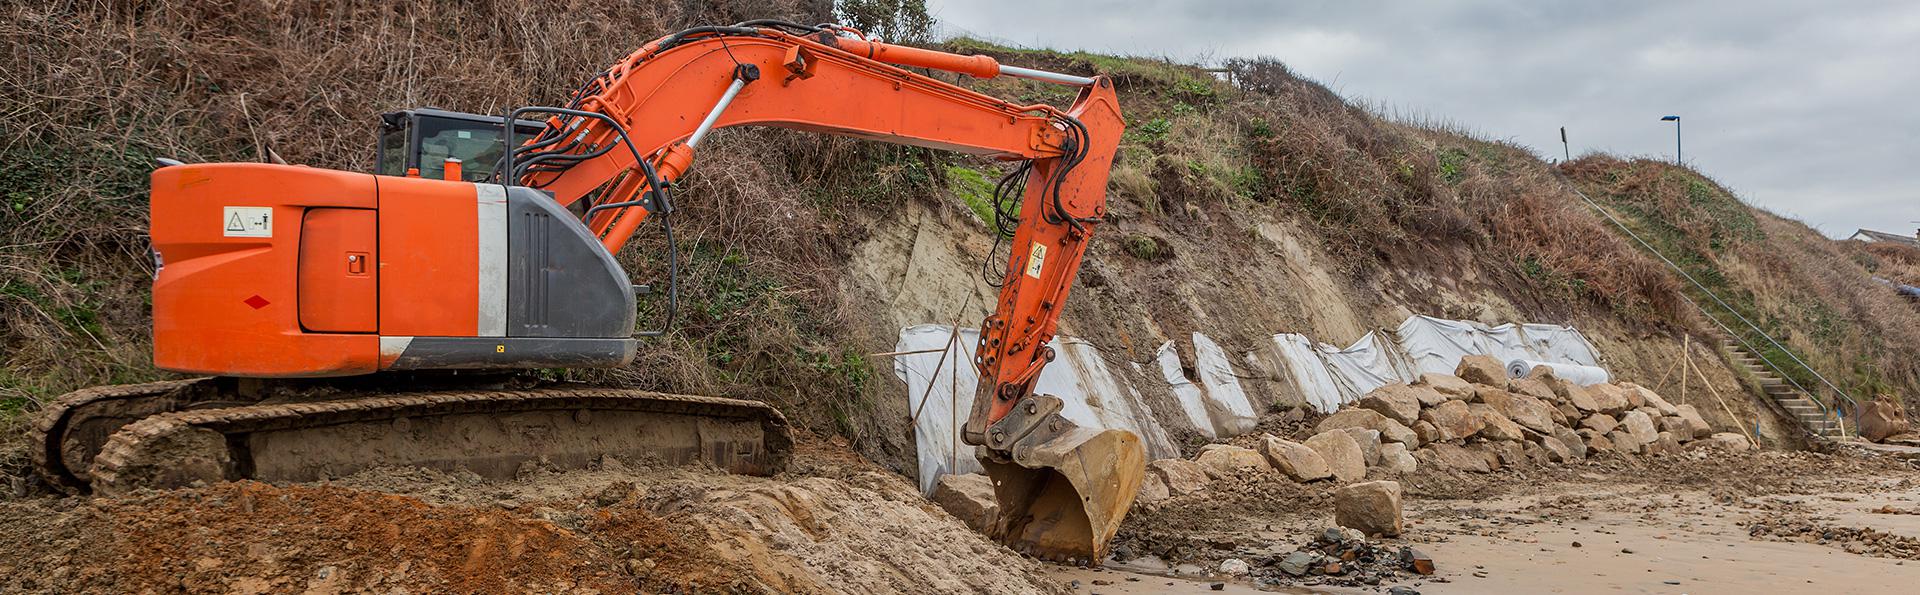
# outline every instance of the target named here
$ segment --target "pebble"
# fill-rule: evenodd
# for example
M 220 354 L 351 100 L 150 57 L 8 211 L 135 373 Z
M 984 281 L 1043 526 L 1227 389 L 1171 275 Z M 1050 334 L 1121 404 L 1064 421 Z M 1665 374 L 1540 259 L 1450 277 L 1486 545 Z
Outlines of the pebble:
M 1225 583 L 1221 583 L 1217 582 L 1210 585 L 1210 589 L 1214 591 L 1223 591 L 1225 587 Z
M 1575 541 L 1571 543 L 1571 547 L 1578 548 L 1584 547 L 1582 543 L 1578 541 Z
M 1624 554 L 1633 554 L 1634 552 L 1632 549 L 1628 548 L 1623 548 L 1619 551 Z

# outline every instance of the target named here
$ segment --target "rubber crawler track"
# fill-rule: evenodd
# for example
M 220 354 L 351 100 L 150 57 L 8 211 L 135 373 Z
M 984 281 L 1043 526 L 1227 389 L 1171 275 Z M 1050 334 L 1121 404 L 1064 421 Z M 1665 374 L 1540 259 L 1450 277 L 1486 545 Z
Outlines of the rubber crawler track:
M 30 457 L 36 473 L 54 489 L 67 493 L 77 493 L 86 489 L 87 483 L 68 469 L 62 454 L 65 433 L 73 416 L 88 406 L 115 401 L 128 401 L 161 396 L 202 383 L 211 382 L 211 377 L 135 384 L 91 387 L 74 391 L 61 396 L 41 409 L 29 431 Z
M 440 392 L 302 403 L 257 405 L 159 414 L 131 423 L 112 436 L 95 459 L 91 476 L 94 493 L 113 495 L 144 487 L 174 487 L 148 484 L 138 469 L 167 465 L 166 455 L 150 451 L 178 435 L 209 429 L 229 438 L 254 433 L 438 416 L 546 411 L 629 411 L 759 421 L 763 435 L 763 456 L 741 472 L 769 475 L 783 470 L 791 452 L 791 437 L 785 417 L 767 404 L 752 401 L 605 388 L 566 388 L 512 391 Z

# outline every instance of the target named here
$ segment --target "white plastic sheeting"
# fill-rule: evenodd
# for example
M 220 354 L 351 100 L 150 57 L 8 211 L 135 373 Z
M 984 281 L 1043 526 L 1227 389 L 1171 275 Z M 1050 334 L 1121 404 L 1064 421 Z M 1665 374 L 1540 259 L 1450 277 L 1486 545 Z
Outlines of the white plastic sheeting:
M 1610 382 L 1610 375 L 1605 369 L 1594 366 L 1516 359 L 1507 363 L 1506 370 L 1508 376 L 1512 378 L 1525 378 L 1537 367 L 1548 367 L 1556 377 L 1579 385 L 1586 386 Z
M 1462 357 L 1472 354 L 1492 355 L 1504 362 L 1515 360 L 1598 367 L 1598 356 L 1590 343 L 1575 329 L 1543 323 L 1493 326 L 1413 315 L 1392 332 L 1371 331 L 1346 348 L 1320 343 L 1298 334 L 1273 334 L 1270 346 L 1244 355 L 1249 368 L 1285 378 L 1308 405 L 1327 413 L 1384 385 L 1411 381 L 1424 372 L 1452 374 Z M 1195 332 L 1192 378 L 1171 341 L 1161 346 L 1154 360 L 1165 388 L 1150 380 L 1153 372 L 1133 361 L 1135 376 L 1117 376 L 1094 346 L 1077 339 L 1057 339 L 1050 343 L 1059 357 L 1042 371 L 1034 392 L 1059 396 L 1066 404 L 1064 416 L 1086 427 L 1126 429 L 1139 435 L 1150 459 L 1179 456 L 1178 449 L 1140 391 L 1169 395 L 1179 410 L 1161 412 L 1187 419 L 1167 422 L 1192 427 L 1210 437 L 1232 436 L 1252 430 L 1258 411 L 1231 364 L 1227 351 L 1207 336 Z M 894 357 L 895 374 L 907 385 L 910 410 L 919 412 L 914 424 L 922 490 L 929 493 L 938 475 L 980 471 L 971 448 L 958 437 L 977 389 L 977 376 L 971 362 L 978 334 L 976 329 L 961 328 L 958 344 L 947 349 L 950 326 L 920 325 L 903 329 L 895 351 L 932 351 Z M 1135 386 L 1128 378 L 1139 378 L 1154 386 Z
M 978 329 L 961 328 L 958 343 L 949 347 L 951 327 L 944 325 L 919 325 L 903 329 L 894 350 L 904 352 L 932 351 L 894 356 L 894 374 L 907 385 L 909 412 L 919 412 L 914 424 L 920 488 L 929 495 L 938 476 L 984 471 L 973 455 L 974 449 L 960 440 L 960 431 L 970 410 L 978 386 L 976 369 L 972 366 L 973 350 L 978 340 Z M 1137 391 L 1112 373 L 1093 345 L 1079 339 L 1056 339 L 1049 343 L 1059 357 L 1044 369 L 1035 384 L 1035 393 L 1055 395 L 1064 401 L 1063 417 L 1085 427 L 1126 429 L 1140 436 L 1149 460 L 1178 456 L 1179 450 Z
M 1544 324 L 1509 324 L 1491 327 L 1468 321 L 1448 320 L 1416 315 L 1408 318 L 1395 330 L 1400 346 L 1412 363 L 1415 373 L 1451 373 L 1457 368 L 1460 358 L 1470 354 L 1490 355 L 1503 362 L 1520 359 L 1592 366 L 1599 366 L 1597 354 L 1585 337 L 1572 327 Z
M 1404 321 L 1394 333 L 1396 341 L 1385 340 L 1386 335 L 1370 332 L 1345 349 L 1321 343 L 1314 343 L 1299 334 L 1282 334 L 1273 336 L 1274 348 L 1265 353 L 1279 362 L 1263 362 L 1259 353 L 1249 355 L 1249 361 L 1257 367 L 1284 372 L 1303 399 L 1318 411 L 1331 412 L 1383 385 L 1414 381 L 1421 373 L 1452 374 L 1463 357 L 1476 354 L 1492 356 L 1501 361 L 1523 360 L 1598 369 L 1597 355 L 1585 338 L 1575 329 L 1554 325 L 1536 324 L 1487 326 L 1472 322 L 1413 316 Z
M 1467 355 L 1482 353 L 1482 342 L 1474 331 L 1476 326 L 1469 322 L 1439 319 L 1416 315 L 1410 317 L 1401 324 L 1396 331 L 1399 343 L 1413 365 L 1415 373 L 1435 373 L 1450 374 L 1456 369 L 1461 358 Z
M 1328 367 L 1324 365 L 1312 341 L 1303 335 L 1287 333 L 1273 335 L 1271 339 L 1273 348 L 1271 361 L 1275 362 L 1283 376 L 1291 380 L 1297 393 L 1307 400 L 1309 405 L 1320 411 L 1331 411 L 1337 409 L 1343 401 L 1344 394 Z M 1261 353 L 1248 354 L 1248 362 L 1258 368 L 1262 362 Z
M 1370 331 L 1349 347 L 1342 349 L 1330 345 L 1322 344 L 1317 347 L 1321 357 L 1335 378 L 1339 380 L 1340 402 L 1348 402 L 1356 400 L 1382 386 L 1412 381 L 1415 376 L 1397 363 L 1390 343 L 1379 340 L 1379 334 Z
M 1187 377 L 1172 340 L 1163 344 L 1156 355 L 1162 375 L 1192 426 L 1209 437 L 1234 436 L 1252 429 L 1257 422 L 1257 414 L 1232 368 L 1224 349 L 1203 334 L 1193 333 L 1195 353 L 1195 374 L 1199 380 L 1198 384 Z
M 1218 431 L 1214 426 L 1211 415 L 1206 404 L 1206 398 L 1200 386 L 1189 380 L 1185 374 L 1177 352 L 1172 341 L 1167 341 L 1157 350 L 1156 359 L 1162 379 L 1168 383 L 1171 394 L 1180 407 L 1190 425 L 1210 439 L 1218 437 Z

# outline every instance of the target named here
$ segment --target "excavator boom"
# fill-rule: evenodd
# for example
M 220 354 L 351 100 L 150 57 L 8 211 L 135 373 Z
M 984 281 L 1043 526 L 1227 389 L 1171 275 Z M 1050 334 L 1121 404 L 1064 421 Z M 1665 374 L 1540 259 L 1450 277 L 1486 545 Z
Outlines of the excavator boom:
M 408 154 L 404 164 L 388 163 L 389 135 L 382 135 L 382 176 L 262 163 L 182 164 L 158 168 L 152 175 L 155 363 L 163 369 L 241 379 L 346 377 L 437 370 L 623 366 L 633 360 L 637 340 L 665 330 L 636 331 L 635 286 L 613 256 L 651 219 L 668 235 L 667 326 L 677 303 L 678 257 L 672 235 L 673 189 L 713 130 L 738 126 L 772 126 L 959 152 L 1017 163 L 1000 190 L 995 228 L 1010 247 L 995 312 L 984 320 L 974 362 L 984 381 L 962 433 L 993 477 L 1003 513 L 996 533 L 1019 548 L 1049 558 L 1098 563 L 1137 489 L 1145 466 L 1138 438 L 1124 431 L 1081 428 L 1061 416 L 1057 397 L 1031 394 L 1091 235 L 1106 215 L 1105 186 L 1124 125 L 1111 81 L 1000 65 L 993 59 L 881 43 L 849 28 L 754 20 L 729 27 L 697 27 L 652 41 L 585 83 L 561 106 L 519 108 L 498 121 L 499 142 L 466 130 L 414 128 L 390 138 Z M 743 472 L 772 473 L 785 459 L 785 423 L 759 402 L 621 392 L 540 389 L 524 394 L 461 390 L 366 397 L 282 397 L 254 382 L 203 382 L 73 395 L 41 422 L 43 474 L 63 485 L 103 489 L 241 477 L 305 478 L 380 464 L 462 465 L 504 471 L 531 458 L 586 462 L 597 444 L 617 444 L 622 455 L 660 449 Z M 1079 87 L 1073 105 L 1019 104 L 976 92 L 910 69 L 942 70 L 975 77 L 1014 76 Z M 447 448 L 433 436 L 451 431 L 473 436 L 492 414 L 579 439 L 551 439 L 516 453 L 474 455 L 475 448 Z M 727 431 L 678 432 L 649 420 L 664 416 L 729 419 Z M 378 446 L 321 452 L 302 443 L 328 440 Z M 197 452 L 186 469 L 170 467 L 162 452 Z M 660 435 L 658 440 L 615 438 L 642 431 Z

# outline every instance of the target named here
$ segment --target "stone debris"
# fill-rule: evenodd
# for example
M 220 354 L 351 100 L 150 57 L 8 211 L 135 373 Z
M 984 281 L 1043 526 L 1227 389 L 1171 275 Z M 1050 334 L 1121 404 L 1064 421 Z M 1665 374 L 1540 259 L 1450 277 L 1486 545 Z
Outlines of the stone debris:
M 939 477 L 936 482 L 932 500 L 951 515 L 976 531 L 984 533 L 988 532 L 998 518 L 999 510 L 991 480 L 984 474 L 950 474 Z
M 1161 480 L 1172 495 L 1182 495 L 1199 492 L 1212 480 L 1206 473 L 1206 468 L 1195 462 L 1182 459 L 1163 459 L 1154 461 L 1148 464 L 1148 474 Z
M 1252 569 L 1250 575 L 1257 586 L 1309 585 L 1379 589 L 1382 583 L 1412 580 L 1435 572 L 1432 559 L 1414 548 L 1381 543 L 1334 528 L 1330 528 L 1313 541 L 1287 553 L 1251 560 Z M 1417 592 L 1407 588 L 1399 593 Z
M 1243 560 L 1235 558 L 1230 558 L 1220 562 L 1219 571 L 1223 574 L 1231 576 L 1240 576 L 1245 575 L 1251 572 L 1251 567 L 1249 563 Z
M 1392 537 L 1400 535 L 1404 526 L 1401 503 L 1401 485 L 1394 481 L 1374 481 L 1344 486 L 1334 492 L 1335 523 L 1340 526 L 1355 529 L 1365 534 Z
M 1373 472 L 1375 479 L 1397 478 L 1421 469 L 1474 473 L 1572 463 L 1605 453 L 1662 456 L 1709 448 L 1739 451 L 1754 448 L 1750 441 L 1739 433 L 1714 433 L 1691 405 L 1674 405 L 1647 388 L 1633 384 L 1580 386 L 1556 378 L 1542 367 L 1523 383 L 1485 375 L 1501 369 L 1490 359 L 1463 361 L 1459 371 L 1498 383 L 1469 382 L 1468 378 L 1426 373 L 1414 384 L 1383 386 L 1314 424 L 1312 437 L 1297 442 L 1266 433 L 1251 441 L 1204 445 L 1192 460 L 1169 459 L 1151 462 L 1137 500 L 1148 507 L 1170 498 L 1204 493 L 1212 481 L 1277 474 L 1299 484 L 1330 479 L 1337 485 L 1360 484 Z M 1326 574 L 1324 560 L 1295 557 L 1292 575 Z M 1267 566 L 1287 562 L 1281 557 Z M 982 492 L 991 503 L 991 491 Z

